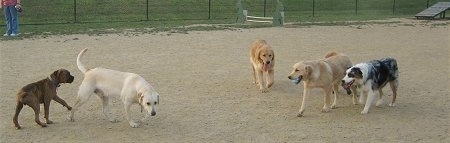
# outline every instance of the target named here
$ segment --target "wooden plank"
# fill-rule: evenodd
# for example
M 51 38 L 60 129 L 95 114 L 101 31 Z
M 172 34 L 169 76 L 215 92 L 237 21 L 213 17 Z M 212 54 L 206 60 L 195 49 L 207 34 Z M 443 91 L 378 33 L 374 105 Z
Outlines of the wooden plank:
M 421 12 L 415 15 L 415 17 L 419 18 L 433 18 L 442 13 L 450 9 L 450 2 L 439 2 Z

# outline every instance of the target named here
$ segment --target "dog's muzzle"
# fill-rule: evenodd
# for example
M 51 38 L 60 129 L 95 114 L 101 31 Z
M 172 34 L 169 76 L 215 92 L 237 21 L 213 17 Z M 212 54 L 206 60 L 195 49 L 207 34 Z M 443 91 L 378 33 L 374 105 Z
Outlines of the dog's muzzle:
M 68 83 L 72 83 L 74 80 L 74 76 L 69 75 L 68 82 Z
M 356 80 L 352 80 L 349 82 L 347 84 L 345 80 L 340 81 L 342 82 L 342 87 L 345 89 L 349 89 L 355 81 Z
M 296 85 L 300 83 L 302 79 L 302 76 L 300 76 L 296 78 L 294 78 L 290 76 L 287 77 L 290 79 L 292 83 L 296 84 Z

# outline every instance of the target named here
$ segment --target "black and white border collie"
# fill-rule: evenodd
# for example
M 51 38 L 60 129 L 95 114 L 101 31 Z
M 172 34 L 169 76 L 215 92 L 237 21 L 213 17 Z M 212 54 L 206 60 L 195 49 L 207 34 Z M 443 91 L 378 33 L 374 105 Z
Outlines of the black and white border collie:
M 361 90 L 359 102 L 361 104 L 366 104 L 361 114 L 367 114 L 372 103 L 376 96 L 375 95 L 378 90 L 380 97 L 375 106 L 382 106 L 384 99 L 382 88 L 389 82 L 393 95 L 392 101 L 388 106 L 395 106 L 395 102 L 397 94 L 398 82 L 398 69 L 396 60 L 392 58 L 385 58 L 380 60 L 375 60 L 365 63 L 360 63 L 353 66 L 346 70 L 346 74 L 342 81 L 343 87 L 347 89 L 354 84 L 358 85 Z M 367 95 L 367 99 L 365 103 L 365 101 Z

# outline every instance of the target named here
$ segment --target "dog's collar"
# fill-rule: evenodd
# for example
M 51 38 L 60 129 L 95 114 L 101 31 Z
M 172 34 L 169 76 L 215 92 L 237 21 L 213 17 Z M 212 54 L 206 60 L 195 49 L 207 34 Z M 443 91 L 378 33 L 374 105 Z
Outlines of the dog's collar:
M 51 81 L 55 88 L 56 88 L 60 87 L 60 83 L 52 78 L 53 77 L 48 77 L 50 81 Z

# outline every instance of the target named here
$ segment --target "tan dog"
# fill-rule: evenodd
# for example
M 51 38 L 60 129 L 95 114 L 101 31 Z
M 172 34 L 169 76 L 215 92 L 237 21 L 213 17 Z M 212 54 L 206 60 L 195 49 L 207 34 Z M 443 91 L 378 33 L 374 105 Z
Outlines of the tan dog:
M 54 100 L 70 110 L 72 109 L 64 100 L 57 96 L 57 92 L 56 90 L 60 85 L 62 83 L 73 83 L 74 78 L 69 71 L 64 69 L 59 69 L 61 70 L 54 71 L 48 78 L 29 84 L 25 86 L 18 92 L 17 96 L 17 100 L 16 111 L 13 120 L 14 124 L 17 129 L 22 129 L 18 122 L 18 116 L 24 105 L 28 105 L 34 110 L 35 114 L 35 122 L 41 126 L 46 128 L 47 124 L 51 124 L 54 123 L 49 120 L 49 109 L 51 100 Z M 46 124 L 39 121 L 40 106 L 43 102 L 44 106 L 45 114 Z
M 353 66 L 348 56 L 340 53 L 334 52 L 328 52 L 324 59 L 320 60 L 302 61 L 297 63 L 293 66 L 293 70 L 288 77 L 293 83 L 297 84 L 303 81 L 304 90 L 303 94 L 303 98 L 301 107 L 297 116 L 302 118 L 305 107 L 306 98 L 310 93 L 311 88 L 322 88 L 325 94 L 324 103 L 323 107 L 322 112 L 326 112 L 330 111 L 330 108 L 336 108 L 336 98 L 339 86 L 343 77 L 345 76 L 345 72 L 347 68 Z M 334 101 L 332 105 L 330 105 L 331 102 L 330 95 L 334 90 Z M 351 88 L 353 94 L 355 94 L 355 87 Z
M 271 47 L 265 40 L 255 40 L 251 45 L 250 57 L 250 61 L 252 65 L 253 73 L 253 83 L 257 84 L 259 87 L 260 92 L 268 92 L 268 88 L 269 88 L 273 85 L 274 79 L 274 65 L 275 63 L 274 52 Z M 266 79 L 266 86 L 263 85 L 263 76 L 265 72 L 267 74 Z
M 109 107 L 109 97 L 119 96 L 124 105 L 125 110 L 125 114 L 130 126 L 134 128 L 140 125 L 131 118 L 130 108 L 132 104 L 138 104 L 147 111 L 148 114 L 140 121 L 144 121 L 149 115 L 154 116 L 156 115 L 156 108 L 159 103 L 159 95 L 149 83 L 142 77 L 134 73 L 124 72 L 108 69 L 97 67 L 99 68 L 87 69 L 81 62 L 81 57 L 88 49 L 84 49 L 77 55 L 77 65 L 80 71 L 84 74 L 84 78 L 79 88 L 76 102 L 69 117 L 70 121 L 74 121 L 74 112 L 83 104 L 88 101 L 90 96 L 95 93 L 101 100 L 103 105 L 103 112 L 110 122 L 116 122 L 118 121 L 110 116 Z

